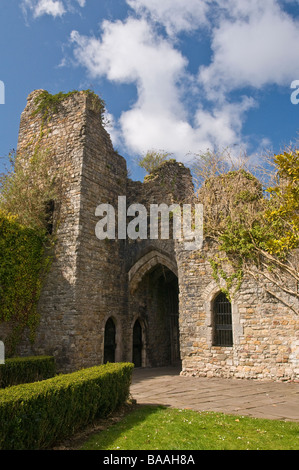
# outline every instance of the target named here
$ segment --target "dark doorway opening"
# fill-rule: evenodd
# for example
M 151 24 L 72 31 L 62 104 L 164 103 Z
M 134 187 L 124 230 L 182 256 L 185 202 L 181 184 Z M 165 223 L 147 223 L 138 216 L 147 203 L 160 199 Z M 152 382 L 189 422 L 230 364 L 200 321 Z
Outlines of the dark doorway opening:
M 109 318 L 106 323 L 105 327 L 104 344 L 104 363 L 111 362 L 115 362 L 115 357 L 116 343 L 115 338 L 116 334 L 116 330 L 114 322 L 112 318 Z
M 164 290 L 166 310 L 167 320 L 168 318 L 170 341 L 170 361 L 172 365 L 178 365 L 180 362 L 180 349 L 179 326 L 179 316 L 178 293 L 178 281 L 175 275 L 172 280 L 164 283 Z
M 133 362 L 136 368 L 137 367 L 141 367 L 142 365 L 142 346 L 143 348 L 142 339 L 142 328 L 140 323 L 139 320 L 136 320 L 133 330 Z
M 133 347 L 134 361 L 139 364 L 141 352 L 143 347 L 143 364 L 152 367 L 176 366 L 181 367 L 180 350 L 179 325 L 179 297 L 178 278 L 170 269 L 161 264 L 157 264 L 143 276 L 142 280 L 134 293 L 134 298 L 132 302 L 132 307 L 140 316 L 146 326 L 142 332 L 143 336 L 140 340 L 141 331 L 140 324 L 136 326 L 135 337 Z M 143 342 L 142 347 L 139 344 Z

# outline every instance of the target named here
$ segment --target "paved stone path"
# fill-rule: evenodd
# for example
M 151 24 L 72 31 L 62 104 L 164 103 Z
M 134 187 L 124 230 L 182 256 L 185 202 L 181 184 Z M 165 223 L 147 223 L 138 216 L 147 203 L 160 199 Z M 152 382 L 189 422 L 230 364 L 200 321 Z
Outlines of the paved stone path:
M 290 421 L 299 421 L 299 383 L 260 382 L 251 380 L 185 377 L 179 375 L 179 370 L 171 368 L 154 368 L 134 369 L 131 388 L 131 395 L 140 404 L 161 404 L 176 408 L 188 408 L 199 411 L 208 411 L 223 412 L 229 414 L 247 415 L 252 417 Z

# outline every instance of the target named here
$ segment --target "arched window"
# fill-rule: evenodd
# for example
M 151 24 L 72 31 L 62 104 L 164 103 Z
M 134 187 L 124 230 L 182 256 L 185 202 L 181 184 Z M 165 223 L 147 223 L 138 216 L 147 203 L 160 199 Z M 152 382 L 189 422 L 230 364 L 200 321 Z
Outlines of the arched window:
M 109 318 L 106 323 L 105 327 L 104 344 L 104 363 L 111 362 L 115 362 L 115 355 L 116 343 L 115 338 L 116 334 L 116 330 L 114 322 L 112 318 Z
M 231 304 L 224 293 L 219 293 L 215 299 L 213 305 L 213 346 L 233 346 L 232 321 L 232 317 Z

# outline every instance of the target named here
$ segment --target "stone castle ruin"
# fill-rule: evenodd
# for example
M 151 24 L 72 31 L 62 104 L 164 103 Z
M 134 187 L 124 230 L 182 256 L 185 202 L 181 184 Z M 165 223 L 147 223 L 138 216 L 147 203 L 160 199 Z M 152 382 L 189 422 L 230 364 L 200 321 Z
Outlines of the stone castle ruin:
M 55 356 L 59 368 L 65 372 L 110 361 L 129 361 L 140 367 L 179 366 L 184 375 L 265 379 L 272 380 L 293 380 L 299 377 L 299 350 L 298 317 L 285 305 L 272 298 L 252 279 L 245 279 L 233 300 L 229 302 L 214 279 L 211 266 L 206 258 L 211 246 L 205 241 L 201 250 L 186 250 L 178 240 L 150 239 L 98 239 L 94 232 L 99 218 L 94 214 L 98 204 L 107 203 L 118 209 L 118 196 L 125 196 L 127 206 L 138 202 L 148 208 L 150 204 L 188 203 L 193 200 L 194 191 L 190 170 L 180 163 L 173 161 L 166 162 L 142 182 L 129 180 L 125 159 L 114 150 L 109 136 L 102 124 L 101 116 L 95 109 L 93 97 L 83 92 L 74 93 L 63 102 L 59 109 L 45 125 L 41 136 L 41 114 L 31 114 L 35 107 L 35 99 L 42 90 L 37 90 L 29 95 L 27 105 L 21 116 L 18 150 L 25 160 L 32 153 L 37 141 L 50 152 L 54 167 L 64 169 L 59 201 L 55 203 L 53 218 L 56 241 L 54 259 L 42 291 L 38 307 L 41 317 L 34 346 L 24 340 L 19 350 L 23 354 L 50 354 Z

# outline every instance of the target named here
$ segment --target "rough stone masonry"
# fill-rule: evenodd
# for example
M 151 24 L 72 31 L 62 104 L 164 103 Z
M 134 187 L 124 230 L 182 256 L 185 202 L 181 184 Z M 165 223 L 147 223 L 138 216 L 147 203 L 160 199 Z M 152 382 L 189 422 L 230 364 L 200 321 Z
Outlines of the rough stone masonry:
M 214 279 L 208 256 L 214 249 L 210 241 L 205 240 L 201 251 L 187 251 L 179 241 L 158 239 L 154 240 L 146 239 L 99 240 L 95 235 L 96 218 L 95 209 L 99 204 L 108 203 L 117 208 L 118 196 L 126 196 L 127 205 L 138 203 L 148 208 L 150 204 L 192 203 L 194 192 L 190 170 L 180 163 L 168 161 L 141 182 L 128 179 L 126 160 L 115 151 L 91 96 L 83 92 L 74 93 L 61 103 L 59 110 L 45 123 L 39 113 L 33 115 L 35 99 L 43 90 L 36 90 L 29 95 L 26 107 L 21 116 L 18 146 L 17 150 L 25 164 L 37 145 L 51 154 L 52 168 L 59 168 L 62 173 L 59 201 L 55 201 L 54 226 L 56 237 L 54 259 L 43 289 L 38 306 L 41 318 L 34 345 L 30 345 L 25 336 L 18 350 L 20 354 L 54 354 L 60 371 L 69 371 L 109 361 L 132 361 L 139 367 L 156 367 L 174 364 L 181 366 L 182 375 L 227 377 L 291 381 L 299 379 L 299 341 L 298 316 L 283 303 L 272 298 L 251 278 L 244 279 L 240 289 L 231 303 L 222 298 L 219 286 Z M 0 337 L 5 340 L 6 325 L 0 325 Z M 227 322 L 220 327 L 215 319 L 216 314 Z M 221 329 L 224 339 L 214 340 Z

